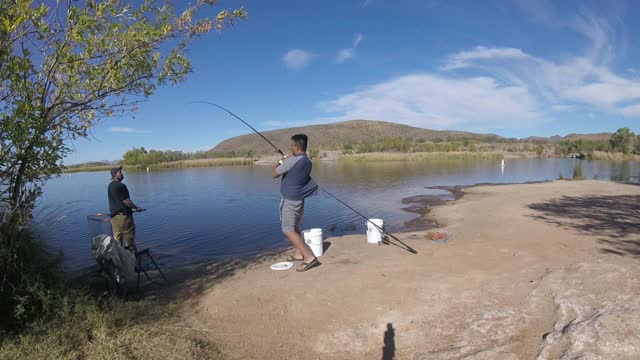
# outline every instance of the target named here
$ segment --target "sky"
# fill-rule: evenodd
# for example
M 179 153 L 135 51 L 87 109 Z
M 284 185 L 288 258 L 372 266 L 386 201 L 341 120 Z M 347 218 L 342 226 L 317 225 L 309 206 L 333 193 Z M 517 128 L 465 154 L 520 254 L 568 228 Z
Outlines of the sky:
M 65 164 L 121 159 L 123 153 L 135 147 L 150 149 L 193 151 L 208 150 L 227 138 L 249 133 L 250 129 L 221 110 L 194 101 L 214 102 L 229 109 L 261 131 L 356 119 L 381 120 L 438 130 L 456 130 L 496 134 L 507 137 L 547 136 L 580 133 L 613 132 L 623 126 L 640 133 L 640 21 L 640 1 L 555 1 L 515 0 L 511 1 L 403 0 L 329 0 L 321 1 L 281 0 L 220 0 L 214 11 L 244 6 L 249 13 L 248 19 L 222 31 L 210 33 L 195 42 L 188 53 L 194 70 L 181 84 L 161 88 L 140 107 L 136 115 L 105 119 L 92 130 L 91 138 L 78 140 L 70 144 L 75 151 L 65 159 Z

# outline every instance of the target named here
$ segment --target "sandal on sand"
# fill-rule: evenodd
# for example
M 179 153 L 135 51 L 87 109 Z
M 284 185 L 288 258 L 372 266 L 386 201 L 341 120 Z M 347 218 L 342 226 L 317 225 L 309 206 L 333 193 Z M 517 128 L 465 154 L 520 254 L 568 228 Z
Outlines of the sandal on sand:
M 289 256 L 286 260 L 287 261 L 302 261 L 305 259 L 301 258 L 297 258 L 293 256 Z
M 307 271 L 308 270 L 315 266 L 320 265 L 320 263 L 318 259 L 317 258 L 313 258 L 315 259 L 308 263 L 303 262 L 300 264 L 304 266 L 301 268 L 297 268 L 296 271 L 301 272 Z

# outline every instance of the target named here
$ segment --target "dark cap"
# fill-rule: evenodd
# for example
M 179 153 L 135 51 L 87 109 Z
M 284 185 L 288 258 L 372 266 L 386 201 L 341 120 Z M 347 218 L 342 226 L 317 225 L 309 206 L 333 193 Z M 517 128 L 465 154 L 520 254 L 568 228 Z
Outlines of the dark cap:
M 111 177 L 112 179 L 115 178 L 116 174 L 120 171 L 122 170 L 122 166 L 118 166 L 120 167 L 113 167 L 111 170 Z

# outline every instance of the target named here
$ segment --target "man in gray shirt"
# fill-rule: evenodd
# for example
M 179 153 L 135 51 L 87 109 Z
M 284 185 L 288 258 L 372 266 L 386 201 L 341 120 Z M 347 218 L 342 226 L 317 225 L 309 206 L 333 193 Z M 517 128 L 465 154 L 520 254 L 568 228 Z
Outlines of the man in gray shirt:
M 273 179 L 282 176 L 280 191 L 282 196 L 280 204 L 280 218 L 282 231 L 295 248 L 295 254 L 291 260 L 303 261 L 296 271 L 305 271 L 320 264 L 310 248 L 304 241 L 302 237 L 301 227 L 304 210 L 304 200 L 317 192 L 318 186 L 310 176 L 312 164 L 306 153 L 308 137 L 303 134 L 292 135 L 290 148 L 293 156 L 274 164 L 274 169 L 272 173 Z

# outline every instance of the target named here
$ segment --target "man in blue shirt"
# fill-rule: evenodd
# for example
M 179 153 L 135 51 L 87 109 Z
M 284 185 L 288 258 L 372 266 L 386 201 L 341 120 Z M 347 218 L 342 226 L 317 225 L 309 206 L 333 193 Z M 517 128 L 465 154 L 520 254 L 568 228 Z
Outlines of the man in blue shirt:
M 303 134 L 292 135 L 290 148 L 293 156 L 285 159 L 274 164 L 272 175 L 274 179 L 282 176 L 280 191 L 282 196 L 280 204 L 280 218 L 282 231 L 295 248 L 295 254 L 292 260 L 299 260 L 303 263 L 295 270 L 304 271 L 320 264 L 310 248 L 304 241 L 302 237 L 301 227 L 304 210 L 304 200 L 317 192 L 318 186 L 310 176 L 313 164 L 306 154 L 308 137 Z

